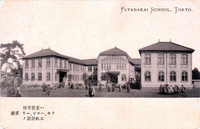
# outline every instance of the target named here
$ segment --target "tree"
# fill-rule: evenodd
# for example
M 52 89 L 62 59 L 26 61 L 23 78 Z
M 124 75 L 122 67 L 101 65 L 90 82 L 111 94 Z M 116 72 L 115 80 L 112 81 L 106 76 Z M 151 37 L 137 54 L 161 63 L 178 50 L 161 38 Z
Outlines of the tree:
M 13 41 L 11 42 L 13 43 L 4 43 L 6 44 L 2 43 L 0 46 L 1 50 L 0 52 L 1 56 L 0 55 L 1 66 L 1 70 L 5 72 L 6 74 L 8 70 L 16 69 L 20 70 L 19 69 L 22 67 L 20 63 L 21 58 L 24 57 L 25 54 L 23 46 L 25 45 L 15 40 Z
M 192 71 L 192 79 L 200 79 L 200 73 L 198 69 L 198 68 L 195 67 Z

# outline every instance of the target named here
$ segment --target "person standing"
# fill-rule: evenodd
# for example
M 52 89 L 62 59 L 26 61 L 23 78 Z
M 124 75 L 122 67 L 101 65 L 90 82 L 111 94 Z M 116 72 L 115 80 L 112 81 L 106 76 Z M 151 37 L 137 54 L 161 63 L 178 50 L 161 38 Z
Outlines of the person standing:
M 127 92 L 130 92 L 130 86 L 131 85 L 127 84 Z
M 119 92 L 121 92 L 122 88 L 120 84 L 119 87 Z

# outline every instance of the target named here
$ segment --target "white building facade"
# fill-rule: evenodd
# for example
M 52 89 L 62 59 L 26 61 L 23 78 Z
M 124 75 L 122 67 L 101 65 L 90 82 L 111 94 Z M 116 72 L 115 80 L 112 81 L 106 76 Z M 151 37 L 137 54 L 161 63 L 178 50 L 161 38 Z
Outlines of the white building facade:
M 143 48 L 139 50 L 141 57 L 141 83 L 142 87 L 159 87 L 161 83 L 162 85 L 167 84 L 172 85 L 176 85 L 180 86 L 183 85 L 187 87 L 192 86 L 192 54 L 194 51 L 193 49 L 189 48 L 170 42 L 159 42 L 152 45 Z
M 42 85 L 43 83 L 51 85 L 57 83 L 65 82 L 65 86 L 66 85 L 71 82 L 74 83 L 84 84 L 84 75 L 85 77 L 86 78 L 95 79 L 95 76 L 98 81 L 105 83 L 103 82 L 105 82 L 104 78 L 102 81 L 102 74 L 109 70 L 109 72 L 114 71 L 120 74 L 117 76 L 116 83 L 125 83 L 130 78 L 134 78 L 135 74 L 134 63 L 133 65 L 134 59 L 129 58 L 128 54 L 121 50 L 117 48 L 114 48 L 111 50 L 117 53 L 107 54 L 103 53 L 105 52 L 100 53 L 97 59 L 90 59 L 82 60 L 64 55 L 61 54 L 54 51 L 50 49 L 43 49 L 39 51 L 29 55 L 23 58 L 24 61 L 23 66 L 23 85 Z

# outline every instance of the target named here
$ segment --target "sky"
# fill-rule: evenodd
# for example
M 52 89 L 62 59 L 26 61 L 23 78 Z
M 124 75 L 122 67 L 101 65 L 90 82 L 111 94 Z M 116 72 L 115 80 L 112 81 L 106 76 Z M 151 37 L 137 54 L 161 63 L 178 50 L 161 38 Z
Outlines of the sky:
M 200 69 L 200 9 L 200 2 L 193 0 L 189 1 L 0 1 L 0 43 L 7 43 L 16 40 L 24 44 L 25 53 L 28 55 L 35 52 L 49 47 L 53 50 L 66 55 L 81 59 L 97 58 L 98 54 L 101 52 L 116 46 L 129 54 L 133 58 L 140 58 L 139 49 L 160 41 L 170 41 L 194 49 L 193 58 L 193 68 L 196 67 Z M 148 8 L 148 11 L 125 11 L 121 12 L 122 7 L 127 8 Z M 159 11 L 150 13 L 151 8 L 168 8 L 172 12 L 164 11 Z M 186 11 L 186 10 L 175 12 L 175 7 L 182 8 L 189 8 L 193 11 Z

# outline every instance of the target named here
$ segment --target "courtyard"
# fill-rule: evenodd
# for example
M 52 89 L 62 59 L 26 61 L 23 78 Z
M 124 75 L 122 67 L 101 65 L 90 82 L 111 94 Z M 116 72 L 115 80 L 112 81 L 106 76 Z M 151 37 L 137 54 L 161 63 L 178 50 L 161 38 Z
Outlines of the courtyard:
M 146 98 L 175 98 L 194 97 L 200 97 L 200 86 L 197 86 L 193 88 L 187 88 L 184 93 L 178 92 L 180 93 L 174 94 L 160 94 L 159 92 L 159 88 L 157 87 L 143 87 L 142 90 L 134 89 L 130 89 L 130 92 L 127 92 L 127 90 L 122 90 L 120 93 L 118 88 L 115 89 L 115 92 L 108 92 L 106 88 L 103 88 L 100 92 L 98 88 L 99 87 L 95 87 L 95 95 L 93 98 L 99 97 L 102 98 L 133 98 L 137 97 Z M 54 90 L 50 90 L 50 96 L 46 95 L 46 92 L 43 92 L 41 87 L 37 87 L 33 88 L 27 88 L 21 89 L 21 93 L 22 97 L 82 97 L 89 98 L 88 95 L 88 90 L 84 89 L 80 90 L 81 89 L 71 89 L 68 87 L 61 88 Z M 1 89 L 1 97 L 6 97 L 6 89 Z

